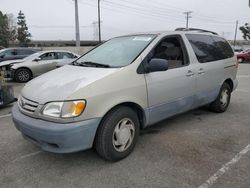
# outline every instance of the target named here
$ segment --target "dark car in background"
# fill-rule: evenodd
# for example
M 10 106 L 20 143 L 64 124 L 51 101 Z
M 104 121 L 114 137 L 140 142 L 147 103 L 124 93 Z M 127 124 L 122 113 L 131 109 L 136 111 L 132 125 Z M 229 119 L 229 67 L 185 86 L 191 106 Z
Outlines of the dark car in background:
M 2 61 L 10 60 L 21 59 L 22 59 L 36 52 L 40 51 L 39 49 L 27 48 L 7 48 L 0 50 L 0 65 Z

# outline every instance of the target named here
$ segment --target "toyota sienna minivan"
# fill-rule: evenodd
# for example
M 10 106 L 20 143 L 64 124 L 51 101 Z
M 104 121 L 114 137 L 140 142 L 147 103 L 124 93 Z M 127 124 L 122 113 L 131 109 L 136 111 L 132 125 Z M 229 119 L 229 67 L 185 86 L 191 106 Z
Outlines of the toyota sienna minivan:
M 45 74 L 27 83 L 22 90 L 17 103 L 13 108 L 12 114 L 14 123 L 16 127 L 26 139 L 41 147 L 43 150 L 56 153 L 69 153 L 88 149 L 94 147 L 99 155 L 108 160 L 117 161 L 129 155 L 134 148 L 138 139 L 140 129 L 147 127 L 174 115 L 205 105 L 209 106 L 212 111 L 219 113 L 226 111 L 230 102 L 231 93 L 237 86 L 236 74 L 238 65 L 237 60 L 231 47 L 226 40 L 212 32 L 201 30 L 194 31 L 182 31 L 147 33 L 117 37 L 107 41 L 76 60 L 71 64 Z

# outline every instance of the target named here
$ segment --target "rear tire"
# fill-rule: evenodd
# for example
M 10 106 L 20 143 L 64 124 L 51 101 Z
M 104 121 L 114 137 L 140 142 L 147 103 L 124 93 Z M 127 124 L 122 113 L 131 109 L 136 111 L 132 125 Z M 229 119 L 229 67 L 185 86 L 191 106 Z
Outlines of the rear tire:
M 32 73 L 30 72 L 31 71 L 25 68 L 19 68 L 21 69 L 17 69 L 14 74 L 14 78 L 16 82 L 24 83 L 29 81 L 29 79 L 30 81 L 32 77 Z
M 117 161 L 122 159 L 128 156 L 133 150 L 135 146 L 138 139 L 139 133 L 139 120 L 136 112 L 128 107 L 124 106 L 116 108 L 110 112 L 105 116 L 98 129 L 95 140 L 95 148 L 98 154 L 105 159 L 111 161 Z
M 238 58 L 238 62 L 240 63 L 244 63 L 245 59 L 243 58 Z
M 210 104 L 210 110 L 212 110 L 212 111 L 217 113 L 221 113 L 226 111 L 229 105 L 231 97 L 231 92 L 232 92 L 230 87 L 228 83 L 224 82 L 220 90 L 219 94 L 216 99 L 215 101 Z

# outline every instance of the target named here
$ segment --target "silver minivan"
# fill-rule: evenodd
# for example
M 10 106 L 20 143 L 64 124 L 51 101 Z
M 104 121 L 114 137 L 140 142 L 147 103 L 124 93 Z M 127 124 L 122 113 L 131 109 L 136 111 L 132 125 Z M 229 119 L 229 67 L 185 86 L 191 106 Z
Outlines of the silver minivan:
M 12 112 L 14 124 L 26 139 L 36 144 L 46 151 L 58 153 L 69 153 L 88 149 L 94 147 L 100 156 L 108 160 L 117 161 L 129 155 L 135 147 L 139 134 L 139 130 L 170 117 L 207 104 L 212 111 L 219 113 L 226 111 L 230 102 L 231 93 L 237 86 L 236 74 L 238 65 L 237 60 L 231 47 L 226 40 L 213 33 L 198 30 L 196 31 L 181 31 L 149 33 L 124 36 L 111 39 L 82 56 L 71 64 L 45 74 L 27 83 L 22 90 L 17 103 L 13 108 Z

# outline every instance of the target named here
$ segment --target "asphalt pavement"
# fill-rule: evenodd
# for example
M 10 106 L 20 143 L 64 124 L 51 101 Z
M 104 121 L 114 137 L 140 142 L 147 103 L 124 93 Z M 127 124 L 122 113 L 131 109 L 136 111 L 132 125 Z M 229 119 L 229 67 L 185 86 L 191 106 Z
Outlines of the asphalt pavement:
M 190 188 L 196 187 L 203 188 L 209 187 L 220 188 L 250 188 L 250 147 L 250 64 L 240 64 L 238 74 L 239 85 L 236 91 L 232 94 L 231 103 L 226 113 L 218 114 L 209 111 L 204 107 L 176 116 L 155 125 L 142 131 L 137 146 L 131 155 L 124 160 L 114 163 L 105 161 L 99 157 L 93 149 L 86 151 L 70 154 L 55 154 L 42 151 L 37 147 L 25 140 L 15 128 L 11 119 L 11 109 L 12 105 L 0 109 L 0 187 L 7 188 L 23 187 L 28 188 L 37 188 L 58 187 L 62 188 L 77 187 L 141 187 L 145 188 L 149 187 Z M 17 96 L 23 86 L 23 84 L 9 83 L 14 86 Z

